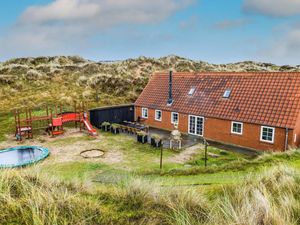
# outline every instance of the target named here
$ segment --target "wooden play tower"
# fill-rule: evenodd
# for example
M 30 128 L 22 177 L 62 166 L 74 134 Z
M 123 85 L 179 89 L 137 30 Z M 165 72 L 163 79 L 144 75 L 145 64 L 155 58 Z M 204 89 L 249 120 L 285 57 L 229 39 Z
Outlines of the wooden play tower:
M 68 123 L 73 123 L 76 128 L 79 126 L 80 130 L 86 128 L 90 135 L 96 136 L 97 133 L 90 123 L 88 119 L 88 114 L 85 108 L 84 103 L 78 104 L 75 103 L 72 110 L 68 111 L 63 110 L 62 105 L 56 106 L 58 105 L 52 106 L 46 105 L 43 110 L 39 109 L 31 109 L 27 108 L 19 109 L 14 110 L 15 124 L 15 135 L 18 140 L 22 140 L 22 137 L 33 138 L 33 132 L 36 130 L 44 130 L 53 137 L 64 133 L 64 125 Z

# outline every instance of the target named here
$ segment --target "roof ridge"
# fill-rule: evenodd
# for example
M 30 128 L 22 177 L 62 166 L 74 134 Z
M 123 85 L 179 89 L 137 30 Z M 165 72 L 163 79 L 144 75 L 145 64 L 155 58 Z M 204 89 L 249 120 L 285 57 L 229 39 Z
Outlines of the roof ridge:
M 273 72 L 266 71 L 258 72 L 214 72 L 211 71 L 207 72 L 173 72 L 173 75 L 185 76 L 198 76 L 209 75 L 214 76 L 212 75 L 218 76 L 222 75 L 231 76 L 245 76 L 264 75 L 300 75 L 300 71 L 298 72 L 277 72 L 279 71 Z M 152 75 L 169 75 L 169 72 L 156 72 Z

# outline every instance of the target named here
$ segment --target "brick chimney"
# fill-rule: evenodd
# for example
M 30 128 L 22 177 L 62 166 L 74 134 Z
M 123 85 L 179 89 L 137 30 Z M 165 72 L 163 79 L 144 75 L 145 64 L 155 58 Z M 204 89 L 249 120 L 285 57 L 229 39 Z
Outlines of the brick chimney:
M 167 105 L 172 105 L 172 104 L 174 100 L 173 101 L 172 90 L 172 79 L 173 75 L 171 70 L 169 73 L 169 83 L 168 98 Z

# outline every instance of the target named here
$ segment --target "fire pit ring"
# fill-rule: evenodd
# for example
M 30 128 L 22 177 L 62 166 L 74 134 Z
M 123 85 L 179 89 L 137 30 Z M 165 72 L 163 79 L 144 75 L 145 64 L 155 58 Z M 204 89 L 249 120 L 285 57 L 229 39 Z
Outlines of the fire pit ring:
M 87 149 L 89 150 L 85 150 L 81 152 L 80 151 L 80 155 L 84 158 L 100 158 L 104 156 L 105 153 L 106 152 L 100 149 Z

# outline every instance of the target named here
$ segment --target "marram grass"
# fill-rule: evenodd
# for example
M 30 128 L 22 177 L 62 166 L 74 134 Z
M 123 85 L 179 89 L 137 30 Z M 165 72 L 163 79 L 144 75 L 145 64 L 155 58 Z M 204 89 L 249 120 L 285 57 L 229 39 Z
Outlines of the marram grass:
M 202 191 L 202 187 L 165 187 L 138 177 L 130 177 L 127 182 L 121 184 L 100 186 L 95 185 L 63 182 L 38 174 L 38 170 L 33 169 L 27 170 L 1 170 L 0 175 L 0 224 L 34 224 L 38 225 L 51 224 L 151 224 L 203 225 L 227 224 L 256 225 L 286 225 L 299 224 L 300 212 L 300 176 L 298 172 L 286 166 L 281 165 L 269 169 L 257 176 L 249 175 L 242 184 L 226 186 L 211 193 Z

